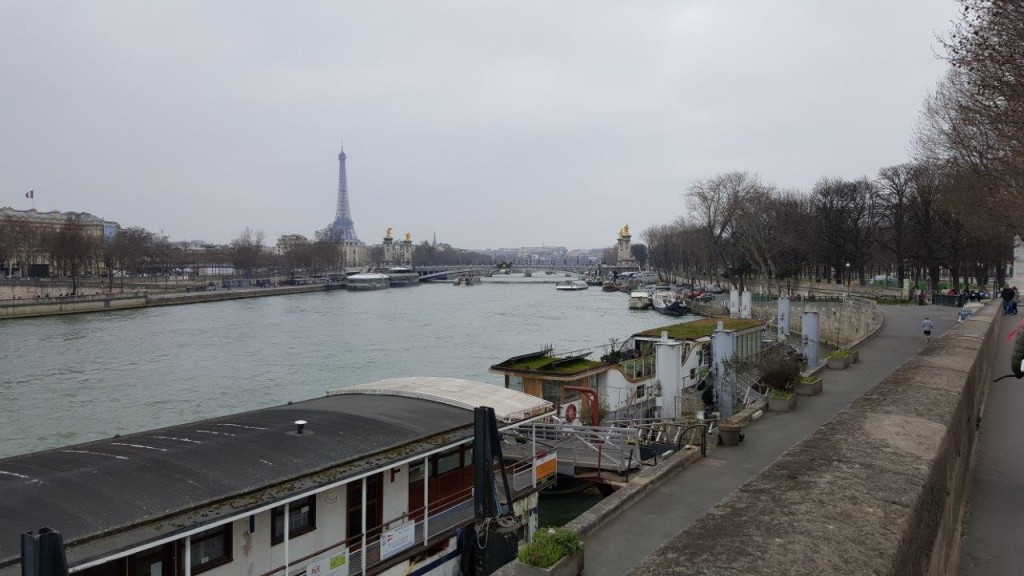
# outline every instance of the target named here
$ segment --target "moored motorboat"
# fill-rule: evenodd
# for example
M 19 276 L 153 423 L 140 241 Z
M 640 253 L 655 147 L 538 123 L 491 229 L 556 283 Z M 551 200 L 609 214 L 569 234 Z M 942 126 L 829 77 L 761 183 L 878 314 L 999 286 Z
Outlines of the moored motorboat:
M 651 302 L 654 310 L 665 315 L 676 316 L 684 316 L 692 313 L 692 310 L 683 301 L 679 300 L 676 293 L 669 291 L 660 291 L 654 293 L 651 297 Z
M 557 283 L 555 289 L 561 291 L 571 291 L 584 290 L 588 289 L 587 283 L 581 280 L 575 279 L 577 280 L 569 280 Z

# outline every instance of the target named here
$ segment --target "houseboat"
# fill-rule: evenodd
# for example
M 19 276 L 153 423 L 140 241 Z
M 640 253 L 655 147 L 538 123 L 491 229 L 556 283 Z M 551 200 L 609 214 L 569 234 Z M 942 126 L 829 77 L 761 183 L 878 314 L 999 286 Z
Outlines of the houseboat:
M 419 274 L 407 267 L 392 267 L 387 269 L 384 273 L 388 278 L 391 287 L 401 287 L 419 284 Z
M 377 273 L 366 273 L 362 274 L 355 274 L 347 277 L 346 282 L 346 288 L 351 291 L 362 291 L 384 289 L 389 288 L 391 284 L 389 276 Z
M 652 307 L 652 300 L 650 292 L 644 291 L 634 291 L 630 293 L 630 297 L 628 303 L 628 308 L 631 310 L 644 310 Z
M 0 489 L 4 495 L 0 517 L 0 576 L 21 573 L 19 536 L 44 526 L 62 533 L 68 567 L 75 575 L 222 576 L 243 574 L 269 576 L 458 574 L 461 550 L 476 544 L 456 537 L 459 530 L 474 530 L 474 489 L 473 453 L 481 454 L 473 420 L 480 406 L 492 406 L 499 434 L 554 414 L 552 405 L 542 399 L 479 382 L 447 378 L 399 378 L 333 391 L 320 398 L 29 454 L 0 459 Z M 555 453 L 531 454 L 527 460 L 482 468 L 508 478 L 500 507 L 519 522 L 519 535 L 529 538 L 536 529 L 537 491 L 554 479 Z
M 511 358 L 490 367 L 491 371 L 503 375 L 506 388 L 542 398 L 552 403 L 560 421 L 570 424 L 597 426 L 619 421 L 655 418 L 669 419 L 680 417 L 684 397 L 694 395 L 694 389 L 712 366 L 711 342 L 719 322 L 734 343 L 733 349 L 737 357 L 745 359 L 760 354 L 766 322 L 755 319 L 704 318 L 634 333 L 617 346 L 609 346 L 606 353 L 597 360 L 588 358 L 595 350 L 588 349 L 558 354 L 549 348 Z
M 597 483 L 602 489 L 613 489 L 645 460 L 644 437 L 671 438 L 672 449 L 679 449 L 692 438 L 688 432 L 700 427 L 697 414 L 701 409 L 699 386 L 712 370 L 712 339 L 719 328 L 736 358 L 746 359 L 760 355 L 765 322 L 751 319 L 708 318 L 656 328 L 631 335 L 621 344 L 610 345 L 599 360 L 589 359 L 590 349 L 558 354 L 549 348 L 511 358 L 491 367 L 491 371 L 503 375 L 506 388 L 542 398 L 555 406 L 556 415 L 548 422 L 530 424 L 532 438 L 521 436 L 505 453 L 534 444 L 558 451 L 558 474 Z M 734 391 L 736 404 L 745 404 L 758 399 L 759 395 L 747 386 L 737 386 Z

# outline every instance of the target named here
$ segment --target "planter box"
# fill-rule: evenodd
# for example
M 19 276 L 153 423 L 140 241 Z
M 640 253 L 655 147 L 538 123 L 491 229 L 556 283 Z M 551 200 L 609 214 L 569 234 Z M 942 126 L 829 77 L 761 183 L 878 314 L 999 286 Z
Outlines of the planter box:
M 811 396 L 819 394 L 822 392 L 822 378 L 818 377 L 811 382 L 798 382 L 795 386 L 795 390 L 798 395 Z
M 837 370 L 844 369 L 849 366 L 849 357 L 842 359 L 835 359 L 829 358 L 827 361 L 827 365 L 828 369 Z
M 516 576 L 577 576 L 583 572 L 584 566 L 584 552 L 582 549 L 579 553 L 564 557 L 549 568 L 542 568 L 523 563 L 517 560 L 514 562 L 514 571 Z
M 774 412 L 787 412 L 795 409 L 797 402 L 797 394 L 793 393 L 787 398 L 782 398 L 769 395 L 768 398 L 768 410 Z
M 719 426 L 718 431 L 717 432 L 723 446 L 734 446 L 738 444 L 739 440 L 739 436 L 742 430 L 742 426 L 731 427 L 733 426 Z

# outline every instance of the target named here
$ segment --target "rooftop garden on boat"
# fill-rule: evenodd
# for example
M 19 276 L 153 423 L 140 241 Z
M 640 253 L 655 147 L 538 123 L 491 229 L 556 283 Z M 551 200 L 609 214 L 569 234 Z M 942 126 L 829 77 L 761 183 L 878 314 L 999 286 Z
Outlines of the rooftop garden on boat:
M 724 318 L 704 318 L 693 321 L 669 325 L 644 331 L 634 334 L 634 336 L 659 338 L 662 332 L 667 332 L 670 339 L 679 340 L 696 340 L 703 337 L 710 337 L 717 328 L 718 322 L 722 322 L 726 331 L 741 331 L 763 326 L 766 322 L 756 319 Z
M 585 359 L 590 354 L 590 350 L 560 354 L 553 353 L 550 347 L 539 351 L 514 357 L 492 366 L 491 370 L 521 372 L 526 372 L 561 375 L 567 376 L 576 375 L 607 366 L 604 362 Z

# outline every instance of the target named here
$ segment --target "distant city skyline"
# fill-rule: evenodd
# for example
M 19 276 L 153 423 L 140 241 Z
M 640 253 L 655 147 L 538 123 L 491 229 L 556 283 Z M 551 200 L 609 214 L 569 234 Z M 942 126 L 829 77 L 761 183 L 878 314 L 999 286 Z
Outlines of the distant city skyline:
M 387 229 L 466 248 L 555 245 L 577 248 L 612 247 L 616 231 L 628 223 L 639 243 L 646 229 L 685 214 L 685 191 L 695 180 L 744 169 L 781 188 L 809 189 L 819 177 L 873 177 L 880 168 L 909 160 L 908 145 L 923 99 L 947 68 L 934 54 L 958 7 L 953 0 L 835 3 L 793 0 L 633 3 L 599 0 L 581 4 L 467 2 L 309 3 L 284 9 L 234 0 L 212 3 L 112 2 L 76 3 L 57 11 L 47 3 L 9 3 L 0 8 L 0 125 L 0 207 L 31 208 L 30 189 L 39 210 L 83 211 L 185 240 L 227 243 L 247 227 L 264 232 L 268 242 L 286 234 L 312 235 L 331 221 L 337 198 L 338 140 L 344 139 L 350 208 L 362 241 L 376 245 Z

